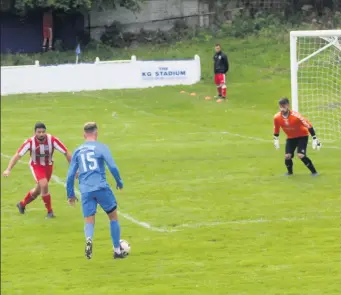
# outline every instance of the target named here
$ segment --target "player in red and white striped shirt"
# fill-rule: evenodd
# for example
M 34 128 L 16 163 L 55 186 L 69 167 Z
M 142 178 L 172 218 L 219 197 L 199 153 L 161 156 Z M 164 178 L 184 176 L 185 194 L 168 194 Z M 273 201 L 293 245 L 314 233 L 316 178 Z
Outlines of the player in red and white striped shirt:
M 65 155 L 66 159 L 70 163 L 71 159 L 71 155 L 63 143 L 58 138 L 46 133 L 46 128 L 45 124 L 40 122 L 35 124 L 35 135 L 32 137 L 26 140 L 11 159 L 7 168 L 3 173 L 5 177 L 9 176 L 11 171 L 19 159 L 29 151 L 30 153 L 30 168 L 37 184 L 35 188 L 28 192 L 25 198 L 17 204 L 20 213 L 24 215 L 26 205 L 33 201 L 35 199 L 41 194 L 43 201 L 48 212 L 47 218 L 52 218 L 54 216 L 51 204 L 51 196 L 48 189 L 48 184 L 53 172 L 53 161 L 52 157 L 55 149 Z

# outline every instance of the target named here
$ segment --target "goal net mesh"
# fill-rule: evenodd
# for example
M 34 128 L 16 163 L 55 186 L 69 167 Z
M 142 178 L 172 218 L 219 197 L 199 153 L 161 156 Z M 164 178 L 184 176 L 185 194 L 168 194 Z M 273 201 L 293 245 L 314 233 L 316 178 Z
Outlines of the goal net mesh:
M 325 141 L 341 141 L 341 36 L 335 36 L 333 37 L 298 37 L 297 42 L 298 82 L 298 104 L 300 113 L 310 120 L 316 130 L 318 137 Z

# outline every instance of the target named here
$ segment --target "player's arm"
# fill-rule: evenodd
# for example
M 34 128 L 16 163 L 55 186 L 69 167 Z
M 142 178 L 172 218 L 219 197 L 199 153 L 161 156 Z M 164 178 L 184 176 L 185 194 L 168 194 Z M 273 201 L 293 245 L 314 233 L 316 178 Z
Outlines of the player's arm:
M 11 159 L 9 163 L 7 168 L 6 169 L 3 173 L 4 176 L 7 177 L 9 176 L 11 171 L 16 164 L 20 159 L 21 157 L 19 153 L 16 153 Z
M 213 56 L 213 70 L 214 74 L 216 69 L 215 68 L 215 56 Z
M 73 202 L 76 200 L 74 188 L 75 177 L 79 167 L 78 168 L 77 154 L 77 150 L 72 157 L 68 171 L 67 177 L 66 184 L 67 197 L 69 201 Z
M 227 55 L 224 54 L 224 60 L 223 60 L 225 68 L 225 72 L 226 74 L 229 70 L 229 61 Z
M 279 139 L 280 129 L 280 125 L 276 117 L 274 119 L 274 129 L 273 133 L 274 139 L 274 145 L 276 149 L 279 149 L 280 147 Z
M 68 163 L 71 163 L 72 156 L 70 152 L 68 150 L 65 154 L 66 160 L 67 158 Z
M 11 171 L 19 160 L 23 156 L 30 150 L 31 143 L 28 140 L 24 142 L 24 143 L 15 154 L 11 159 L 6 169 L 3 173 L 4 176 L 7 177 L 9 176 Z
M 117 166 L 112 156 L 111 155 L 110 151 L 106 145 L 103 149 L 103 157 L 106 164 L 113 177 L 115 178 L 118 190 L 123 188 L 123 182 L 120 176 L 120 174 Z
M 307 128 L 309 132 L 313 139 L 312 146 L 313 149 L 317 149 L 319 150 L 322 146 L 322 145 L 318 139 L 316 135 L 315 131 L 312 124 L 306 119 L 301 115 L 300 116 L 300 113 L 298 117 L 302 124 L 303 125 Z
M 71 163 L 71 160 L 72 156 L 70 152 L 69 152 L 67 148 L 58 138 L 54 137 L 53 138 L 53 145 L 55 149 L 65 155 L 66 159 L 67 159 L 68 163 Z

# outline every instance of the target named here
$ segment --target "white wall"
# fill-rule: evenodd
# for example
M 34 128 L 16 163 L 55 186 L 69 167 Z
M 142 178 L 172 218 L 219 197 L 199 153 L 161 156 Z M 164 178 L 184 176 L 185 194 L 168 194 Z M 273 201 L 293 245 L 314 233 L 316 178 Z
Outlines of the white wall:
M 125 25 L 124 26 L 126 31 L 137 32 L 142 28 L 146 30 L 156 30 L 158 29 L 166 31 L 172 28 L 175 20 L 152 22 L 155 20 L 198 14 L 208 12 L 208 4 L 204 3 L 200 0 L 147 0 L 142 4 L 140 13 L 134 13 L 124 8 L 119 7 L 115 10 L 99 11 L 94 10 L 90 12 L 90 27 L 96 27 L 91 29 L 91 38 L 99 40 L 101 35 L 104 31 L 104 26 L 112 24 L 115 20 Z M 188 25 L 195 25 L 208 26 L 208 17 L 192 17 L 186 18 Z M 87 18 L 85 26 L 88 27 Z
M 52 66 L 41 66 L 37 65 L 27 66 L 1 67 L 1 95 L 29 93 L 67 92 L 108 89 L 145 88 L 159 86 L 182 85 L 191 85 L 200 81 L 201 76 L 200 57 L 195 55 L 194 59 L 184 60 L 150 61 L 137 61 L 134 55 L 131 60 L 123 61 L 117 61 L 97 62 L 93 64 L 68 64 Z

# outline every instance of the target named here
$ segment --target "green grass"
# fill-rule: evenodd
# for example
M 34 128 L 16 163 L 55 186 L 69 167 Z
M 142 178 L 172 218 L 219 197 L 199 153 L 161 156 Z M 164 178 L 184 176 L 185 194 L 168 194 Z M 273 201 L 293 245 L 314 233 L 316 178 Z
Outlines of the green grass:
M 174 47 L 155 55 L 172 57 L 180 52 L 186 56 L 197 53 L 202 57 L 203 83 L 189 87 L 175 87 L 134 90 L 11 96 L 2 98 L 1 150 L 4 155 L 11 155 L 30 134 L 35 120 L 42 120 L 47 124 L 49 132 L 59 137 L 71 150 L 82 142 L 82 126 L 85 121 L 93 120 L 98 122 L 100 129 L 100 140 L 109 145 L 118 164 L 125 183 L 124 191 L 115 193 L 120 205 L 122 237 L 132 244 L 132 255 L 123 261 L 112 261 L 108 219 L 102 211 L 98 213 L 95 232 L 94 257 L 90 262 L 83 257 L 83 222 L 79 203 L 75 209 L 67 206 L 64 187 L 52 180 L 50 188 L 57 219 L 44 220 L 44 206 L 40 200 L 30 204 L 24 217 L 18 214 L 15 205 L 34 184 L 27 164 L 18 164 L 8 179 L 2 180 L 1 193 L 1 227 L 2 233 L 1 294 L 59 294 L 184 294 L 273 295 L 277 294 L 308 295 L 340 295 L 341 289 L 338 279 L 341 275 L 340 262 L 340 191 L 341 175 L 340 142 L 326 143 L 320 152 L 309 150 L 310 155 L 322 176 L 312 179 L 304 165 L 295 159 L 295 177 L 287 178 L 281 176 L 285 171 L 283 156 L 284 136 L 281 137 L 281 151 L 276 151 L 272 144 L 272 120 L 278 98 L 289 93 L 289 75 L 288 44 L 275 44 L 262 40 L 228 40 L 225 45 L 228 50 L 232 66 L 228 81 L 229 102 L 221 104 L 204 100 L 205 95 L 214 95 L 215 88 L 211 81 L 212 54 L 210 45 Z M 67 164 L 61 155 L 56 154 L 55 175 L 62 179 L 66 178 Z M 139 221 L 149 223 L 153 228 L 146 228 L 127 219 L 127 214 Z M 180 93 L 180 89 L 198 93 L 195 97 Z M 6 168 L 9 159 L 2 157 L 1 170 Z

